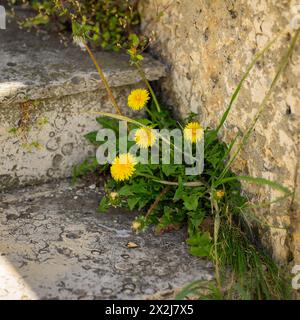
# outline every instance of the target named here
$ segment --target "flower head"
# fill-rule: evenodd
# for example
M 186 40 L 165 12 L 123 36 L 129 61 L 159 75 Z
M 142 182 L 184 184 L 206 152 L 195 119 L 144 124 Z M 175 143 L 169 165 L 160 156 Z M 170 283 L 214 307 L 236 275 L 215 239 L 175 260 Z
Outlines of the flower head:
M 134 221 L 133 222 L 131 228 L 132 230 L 136 232 L 140 230 L 142 226 L 141 222 L 140 222 L 136 220 Z
M 224 197 L 225 193 L 225 191 L 221 189 L 216 191 L 216 195 L 219 199 Z
M 133 90 L 128 97 L 128 105 L 131 109 L 135 110 L 139 110 L 145 107 L 147 103 L 150 98 L 149 93 L 146 89 L 135 89 L 137 90 Z
M 203 139 L 204 134 L 204 130 L 200 123 L 196 122 L 189 122 L 184 129 L 184 135 L 185 139 L 186 139 L 192 142 L 192 143 L 196 143 L 198 141 Z
M 110 169 L 113 179 L 117 181 L 121 181 L 128 180 L 133 174 L 135 170 L 135 166 L 137 162 L 134 156 L 129 153 L 125 153 L 127 154 L 121 154 L 115 158 L 112 164 Z
M 142 148 L 147 148 L 154 145 L 155 141 L 156 141 L 156 137 L 153 131 L 150 127 L 146 127 L 148 128 L 141 128 L 136 131 L 134 139 L 137 144 L 138 145 Z

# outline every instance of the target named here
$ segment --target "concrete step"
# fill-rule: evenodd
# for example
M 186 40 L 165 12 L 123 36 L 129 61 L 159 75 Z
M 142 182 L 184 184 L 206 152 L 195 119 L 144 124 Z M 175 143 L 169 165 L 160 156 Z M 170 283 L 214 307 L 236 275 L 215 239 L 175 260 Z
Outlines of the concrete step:
M 183 286 L 198 279 L 207 280 L 213 279 L 213 269 L 210 262 L 193 257 L 188 254 L 185 242 L 185 229 L 155 237 L 152 230 L 138 235 L 132 233 L 130 226 L 135 214 L 115 209 L 106 214 L 97 214 L 97 207 L 103 191 L 95 187 L 82 184 L 71 187 L 68 181 L 61 181 L 58 185 L 54 182 L 34 187 L 29 187 L 0 194 L 0 299 L 132 299 L 171 298 Z M 128 241 L 136 244 L 137 248 L 128 248 Z
M 99 128 L 95 121 L 95 112 L 100 111 L 114 112 L 101 81 L 87 53 L 72 45 L 64 46 L 57 37 L 51 34 L 31 32 L 19 29 L 14 21 L 8 21 L 6 30 L 0 30 L 0 183 L 0 190 L 25 185 L 43 182 L 70 176 L 73 165 L 79 163 L 90 154 L 94 154 L 94 150 L 87 143 L 83 137 L 85 133 Z M 97 59 L 104 69 L 107 78 L 122 108 L 128 111 L 126 100 L 128 94 L 134 88 L 142 86 L 140 77 L 136 69 L 132 68 L 128 62 L 128 56 L 116 53 L 96 52 Z M 146 55 L 144 66 L 147 78 L 151 81 L 156 80 L 165 75 L 164 65 Z

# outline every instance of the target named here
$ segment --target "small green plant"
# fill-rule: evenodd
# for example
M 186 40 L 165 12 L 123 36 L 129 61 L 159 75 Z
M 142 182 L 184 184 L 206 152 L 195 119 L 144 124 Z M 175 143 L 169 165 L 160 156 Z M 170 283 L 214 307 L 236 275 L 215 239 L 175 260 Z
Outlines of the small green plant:
M 20 104 L 20 118 L 16 127 L 9 128 L 7 131 L 12 135 L 18 137 L 22 148 L 31 153 L 34 150 L 42 150 L 43 146 L 37 141 L 29 141 L 28 138 L 29 133 L 35 126 L 39 131 L 43 129 L 43 126 L 48 123 L 48 117 L 42 117 L 35 119 L 35 117 L 32 117 L 32 114 L 37 107 L 37 101 L 31 101 L 29 100 Z
M 157 234 L 179 229 L 185 224 L 187 228 L 187 242 L 190 254 L 211 259 L 215 265 L 216 282 L 206 285 L 206 295 L 200 294 L 200 298 L 211 298 L 226 299 L 230 298 L 245 299 L 284 299 L 290 297 L 289 287 L 283 272 L 263 250 L 254 246 L 250 237 L 252 226 L 257 220 L 251 213 L 251 202 L 242 194 L 241 181 L 271 187 L 281 192 L 283 196 L 275 201 L 291 196 L 291 191 L 279 184 L 263 178 L 247 176 L 237 176 L 231 170 L 232 165 L 241 151 L 247 144 L 249 138 L 283 72 L 288 64 L 299 36 L 300 30 L 296 31 L 286 51 L 279 62 L 277 71 L 268 91 L 263 99 L 253 120 L 242 137 L 238 135 L 228 144 L 221 140 L 219 134 L 245 81 L 256 64 L 270 48 L 277 38 L 269 42 L 265 48 L 255 56 L 235 90 L 217 128 L 203 128 L 196 118 L 196 114 L 191 114 L 182 121 L 177 121 L 168 109 L 160 104 L 150 84 L 147 80 L 142 67 L 143 51 L 146 45 L 143 39 L 134 34 L 129 37 L 129 46 L 130 63 L 137 68 L 148 90 L 141 88 L 133 91 L 128 98 L 128 106 L 135 111 L 145 108 L 147 115 L 145 119 L 125 117 L 107 82 L 101 67 L 88 45 L 89 36 L 87 30 L 74 20 L 72 20 L 73 34 L 78 44 L 88 52 L 106 88 L 112 104 L 117 114 L 99 112 L 97 120 L 102 127 L 112 129 L 119 138 L 119 121 L 126 121 L 129 130 L 136 129 L 134 141 L 126 140 L 128 148 L 125 154 L 118 149 L 111 165 L 105 164 L 100 171 L 108 176 L 105 186 L 106 195 L 102 198 L 98 210 L 105 213 L 109 207 L 123 207 L 141 212 L 132 223 L 133 232 L 141 232 L 151 225 L 155 225 Z M 183 136 L 194 145 L 199 140 L 204 140 L 204 172 L 200 175 L 185 175 L 185 165 L 174 163 L 176 145 L 169 141 L 171 160 L 171 164 L 146 164 L 136 163 L 134 156 L 130 152 L 130 148 L 135 144 L 148 150 L 148 154 L 157 136 L 153 135 L 153 129 L 177 129 L 183 131 Z M 74 177 L 98 167 L 96 162 L 93 158 L 91 162 L 85 162 L 74 170 Z M 101 146 L 106 141 L 97 141 L 97 132 L 92 132 L 85 136 L 89 141 L 97 146 Z M 190 289 L 194 292 L 200 287 L 196 282 Z M 119 146 L 117 137 L 116 146 Z M 226 272 L 229 268 L 231 273 Z
M 204 132 L 204 172 L 199 176 L 185 176 L 184 165 L 172 164 L 135 164 L 130 156 L 126 154 L 126 173 L 122 173 L 123 168 L 120 164 L 120 158 L 125 156 L 119 154 L 111 166 L 107 165 L 102 169 L 109 175 L 105 187 L 107 195 L 100 200 L 99 211 L 104 212 L 111 206 L 118 206 L 143 212 L 133 221 L 132 228 L 135 232 L 139 232 L 154 224 L 158 234 L 178 229 L 187 224 L 187 243 L 191 254 L 212 259 L 216 268 L 216 284 L 211 283 L 206 286 L 206 294 L 198 293 L 201 299 L 284 299 L 290 297 L 289 287 L 284 274 L 272 259 L 261 249 L 254 246 L 249 236 L 253 220 L 250 211 L 248 199 L 242 195 L 240 181 L 270 186 L 282 192 L 284 197 L 290 196 L 291 192 L 286 188 L 274 182 L 261 178 L 235 175 L 230 169 L 240 151 L 246 144 L 250 135 L 277 83 L 280 76 L 285 69 L 291 56 L 300 31 L 297 31 L 280 62 L 274 79 L 253 121 L 237 146 L 238 136 L 228 145 L 220 140 L 218 135 L 242 87 L 243 83 L 256 63 L 276 40 L 271 41 L 254 59 L 247 69 L 244 76 L 238 85 L 224 114 L 217 129 L 206 128 Z M 195 121 L 196 114 L 191 114 L 181 123 L 176 121 L 168 109 L 160 105 L 150 85 L 143 74 L 141 63 L 143 56 L 137 51 L 138 39 L 133 38 L 133 47 L 128 51 L 131 57 L 131 63 L 138 68 L 152 96 L 150 103 L 145 89 L 136 90 L 128 98 L 128 105 L 134 110 L 145 107 L 148 117 L 144 119 L 133 119 L 123 116 L 120 108 L 116 108 L 117 114 L 99 113 L 97 120 L 102 127 L 113 129 L 118 137 L 118 121 L 127 121 L 129 129 L 149 130 L 151 128 L 185 129 L 195 127 L 191 130 L 200 130 L 202 126 Z M 89 141 L 100 146 L 103 142 L 96 141 L 96 131 L 85 136 Z M 202 286 L 196 282 L 190 291 L 194 293 Z M 136 138 L 135 142 L 128 140 L 128 149 L 135 143 L 142 142 Z M 149 137 L 143 142 L 148 148 L 151 144 Z M 174 157 L 174 145 L 171 144 L 171 153 Z M 228 266 L 231 270 L 231 276 L 226 271 Z M 228 278 L 232 277 L 228 285 Z
M 78 178 L 82 176 L 86 175 L 89 173 L 94 173 L 98 168 L 100 173 L 102 170 L 106 168 L 99 168 L 99 165 L 97 161 L 96 157 L 90 157 L 86 159 L 81 163 L 80 164 L 73 167 L 72 178 L 72 183 L 75 184 Z M 89 135 L 85 136 L 88 137 L 88 136 Z
M 10 0 L 12 5 L 24 3 L 31 7 L 36 12 L 35 16 L 28 18 L 21 22 L 22 26 L 27 28 L 38 27 L 53 27 L 57 32 L 62 33 L 66 31 L 72 31 L 69 17 L 74 22 L 76 21 L 85 31 L 89 38 L 90 42 L 105 49 L 117 51 L 127 42 L 129 34 L 135 32 L 140 22 L 139 15 L 137 9 L 137 0 L 131 0 L 120 1 L 116 0 L 87 0 L 83 1 L 73 0 L 66 0 L 62 1 L 58 0 L 24 0 L 22 1 Z

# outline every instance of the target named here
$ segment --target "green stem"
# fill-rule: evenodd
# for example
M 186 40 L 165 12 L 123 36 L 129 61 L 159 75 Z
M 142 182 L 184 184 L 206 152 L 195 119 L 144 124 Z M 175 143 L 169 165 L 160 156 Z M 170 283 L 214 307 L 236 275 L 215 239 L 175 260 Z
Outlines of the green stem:
M 153 211 L 157 206 L 162 199 L 168 192 L 170 190 L 170 186 L 167 186 L 159 193 L 154 202 L 150 207 L 147 212 L 145 216 L 146 219 L 150 216 Z
M 84 42 L 84 45 L 89 55 L 95 66 L 102 81 L 113 105 L 115 108 L 118 114 L 122 115 L 121 109 L 120 108 L 114 96 L 102 69 L 96 59 L 93 53 L 90 49 L 88 45 Z
M 153 113 L 149 110 L 150 109 L 146 107 L 145 110 L 146 108 L 147 113 L 151 116 L 153 120 L 156 120 L 156 118 Z
M 144 71 L 139 63 L 137 63 L 135 64 L 143 80 L 147 86 L 150 92 L 157 109 L 158 112 L 161 112 L 161 109 L 155 94 L 146 76 Z
M 142 173 L 136 173 L 137 176 L 139 176 L 147 178 L 153 180 L 153 181 L 164 185 L 175 186 L 179 186 L 179 183 L 177 182 L 163 180 L 157 179 L 159 178 L 148 174 Z M 208 187 L 209 186 L 204 183 L 206 182 L 198 181 L 193 181 L 189 182 L 185 182 L 184 181 L 183 186 L 188 187 L 195 187 L 204 186 Z
M 215 270 L 215 274 L 217 285 L 218 286 L 220 293 L 222 290 L 222 286 L 220 272 L 220 264 L 218 252 L 218 242 L 220 223 L 220 218 L 219 209 L 217 203 L 213 198 L 213 192 L 211 192 L 211 208 L 212 216 L 214 216 L 214 210 L 216 211 L 214 221 L 214 250 Z

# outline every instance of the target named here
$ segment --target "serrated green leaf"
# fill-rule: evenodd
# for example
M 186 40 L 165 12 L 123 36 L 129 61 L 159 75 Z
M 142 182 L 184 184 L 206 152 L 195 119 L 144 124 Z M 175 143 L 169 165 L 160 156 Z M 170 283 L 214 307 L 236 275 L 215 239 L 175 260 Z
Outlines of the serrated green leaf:
M 119 195 L 122 196 L 129 196 L 134 195 L 132 188 L 132 186 L 130 185 L 126 185 L 122 187 L 119 191 Z
M 162 169 L 163 173 L 167 176 L 176 175 L 179 173 L 180 173 L 181 165 L 164 164 L 162 165 Z
M 101 201 L 98 207 L 98 211 L 101 213 L 106 213 L 108 211 L 109 207 L 109 201 L 107 197 L 105 195 L 101 200 Z
M 94 144 L 98 144 L 100 143 L 96 141 L 97 133 L 97 131 L 92 131 L 94 132 L 90 132 L 84 135 L 84 138 L 88 140 L 90 143 Z
M 190 247 L 189 248 L 189 252 L 193 255 L 201 257 L 208 257 L 210 254 L 212 247 L 212 243 L 210 235 L 208 232 L 201 233 L 201 234 L 197 232 L 188 238 L 187 243 Z
M 180 200 L 180 198 L 181 200 L 184 194 L 184 190 L 182 182 L 182 178 L 180 177 L 179 176 L 178 182 L 179 186 L 178 184 L 178 188 L 177 188 L 175 193 L 174 196 L 173 200 L 176 201 Z
M 103 128 L 111 129 L 115 132 L 118 133 L 119 131 L 119 121 L 106 117 L 97 117 L 96 120 Z
M 187 210 L 194 211 L 197 209 L 198 205 L 198 203 L 199 195 L 183 195 L 184 205 Z
M 134 197 L 132 198 L 128 198 L 128 201 L 127 199 L 128 206 L 130 210 L 133 210 L 134 208 L 140 200 L 140 198 L 138 197 Z

